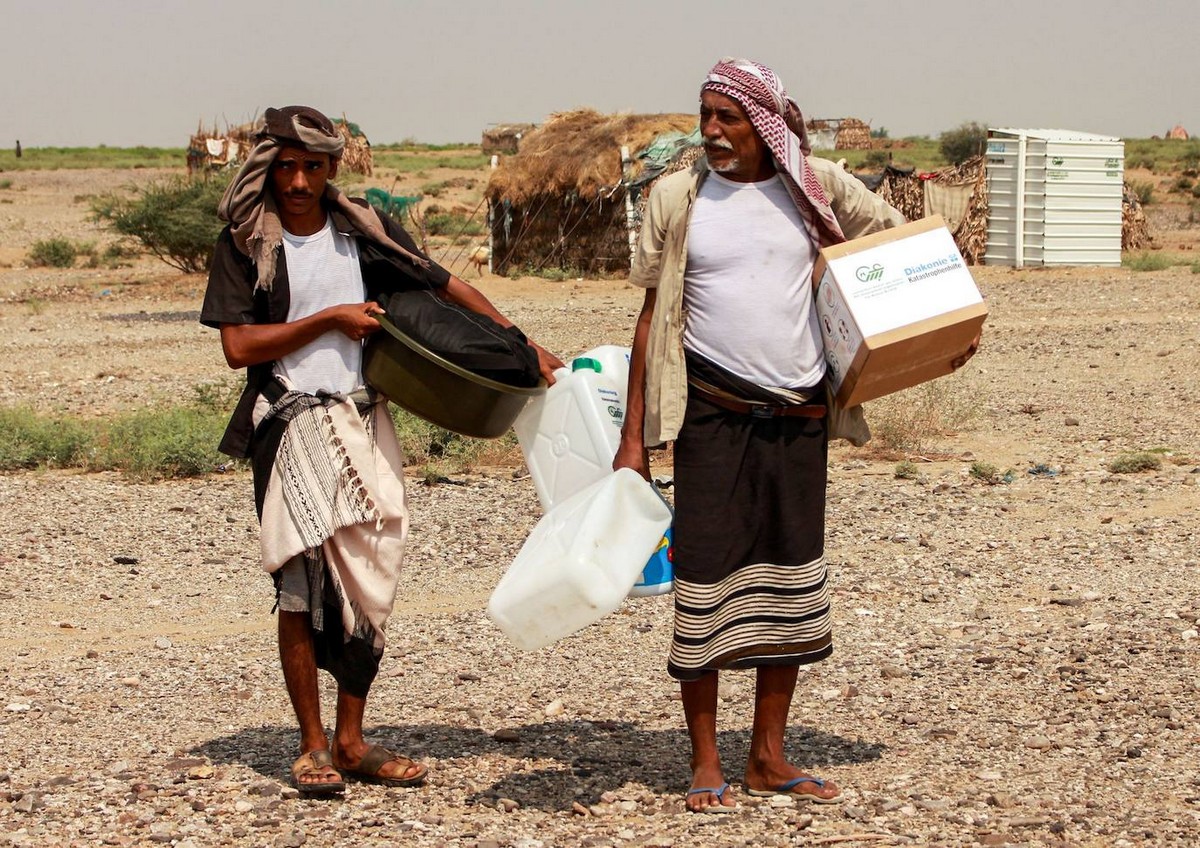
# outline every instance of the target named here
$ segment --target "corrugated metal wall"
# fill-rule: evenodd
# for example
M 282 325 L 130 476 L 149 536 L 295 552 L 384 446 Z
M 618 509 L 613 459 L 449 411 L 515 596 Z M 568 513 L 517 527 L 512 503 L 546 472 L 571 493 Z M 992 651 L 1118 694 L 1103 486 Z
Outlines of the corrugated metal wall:
M 985 264 L 1014 266 L 1089 265 L 1121 265 L 1123 144 L 1119 139 L 1060 130 L 991 129 L 989 135 L 986 163 L 990 212 Z

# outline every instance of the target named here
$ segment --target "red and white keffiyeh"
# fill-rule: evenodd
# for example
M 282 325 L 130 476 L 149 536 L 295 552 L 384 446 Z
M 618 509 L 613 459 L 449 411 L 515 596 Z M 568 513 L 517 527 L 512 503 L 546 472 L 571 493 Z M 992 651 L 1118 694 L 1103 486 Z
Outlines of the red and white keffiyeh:
M 825 192 L 806 160 L 806 155 L 810 153 L 803 117 L 796 103 L 787 93 L 779 77 L 769 67 L 744 59 L 727 57 L 720 60 L 710 71 L 701 91 L 712 91 L 730 97 L 739 103 L 747 113 L 757 133 L 771 152 L 776 166 L 814 241 L 821 246 L 845 241 L 845 237 L 834 215 Z

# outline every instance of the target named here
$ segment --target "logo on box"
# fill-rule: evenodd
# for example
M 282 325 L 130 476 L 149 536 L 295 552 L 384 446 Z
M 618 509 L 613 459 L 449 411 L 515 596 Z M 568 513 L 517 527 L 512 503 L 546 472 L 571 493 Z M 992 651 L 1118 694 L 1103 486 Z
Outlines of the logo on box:
M 865 282 L 876 281 L 882 279 L 884 269 L 881 264 L 876 263 L 872 266 L 861 266 L 855 270 L 855 277 L 861 282 Z

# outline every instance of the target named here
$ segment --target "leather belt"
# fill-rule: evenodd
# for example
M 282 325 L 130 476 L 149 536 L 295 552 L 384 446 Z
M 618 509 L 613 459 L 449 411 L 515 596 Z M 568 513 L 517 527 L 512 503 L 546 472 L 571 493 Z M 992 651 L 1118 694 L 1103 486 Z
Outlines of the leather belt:
M 822 418 L 826 417 L 827 409 L 824 404 L 780 405 L 747 402 L 725 397 L 711 393 L 691 383 L 689 387 L 690 392 L 705 401 L 728 411 L 757 418 L 793 417 Z

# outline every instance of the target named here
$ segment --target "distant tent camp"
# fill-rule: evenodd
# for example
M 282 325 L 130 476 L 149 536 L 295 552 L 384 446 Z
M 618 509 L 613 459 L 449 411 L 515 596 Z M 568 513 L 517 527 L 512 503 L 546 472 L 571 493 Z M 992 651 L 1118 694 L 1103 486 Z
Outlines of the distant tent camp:
M 190 138 L 187 150 L 187 166 L 189 175 L 198 171 L 240 167 L 254 144 L 254 137 L 263 125 L 262 118 L 241 125 L 228 127 L 222 133 L 215 125 L 207 130 L 202 123 Z M 367 176 L 371 176 L 373 169 L 373 160 L 369 141 L 358 125 L 348 121 L 344 117 L 332 121 L 347 143 L 340 164 L 342 169 Z
M 636 202 L 646 183 L 638 179 L 658 165 L 649 159 L 637 156 L 663 137 L 685 136 L 695 130 L 698 118 L 693 114 L 604 114 L 588 109 L 553 114 L 545 123 L 522 137 L 518 154 L 502 158 L 498 167 L 493 171 L 486 190 L 489 213 L 493 271 L 500 275 L 555 268 L 586 274 L 625 273 L 629 269 L 631 236 L 637 232 Z M 629 159 L 622 161 L 622 148 L 626 149 Z

